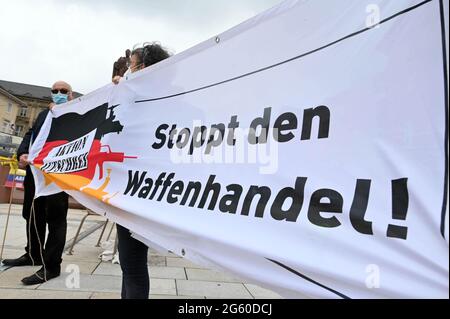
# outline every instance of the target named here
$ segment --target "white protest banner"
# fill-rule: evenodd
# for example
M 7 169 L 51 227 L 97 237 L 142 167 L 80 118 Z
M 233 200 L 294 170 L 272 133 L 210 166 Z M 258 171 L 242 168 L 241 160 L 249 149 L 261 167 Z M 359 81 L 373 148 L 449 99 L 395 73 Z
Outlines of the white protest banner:
M 448 298 L 449 261 L 447 195 L 447 100 L 445 34 L 448 11 L 440 0 L 421 1 L 341 0 L 337 1 L 288 1 L 212 39 L 130 76 L 116 86 L 109 85 L 69 103 L 55 107 L 48 117 L 31 151 L 39 196 L 65 190 L 87 207 L 128 228 L 144 241 L 166 248 L 195 262 L 225 271 L 278 292 L 285 297 L 354 298 Z

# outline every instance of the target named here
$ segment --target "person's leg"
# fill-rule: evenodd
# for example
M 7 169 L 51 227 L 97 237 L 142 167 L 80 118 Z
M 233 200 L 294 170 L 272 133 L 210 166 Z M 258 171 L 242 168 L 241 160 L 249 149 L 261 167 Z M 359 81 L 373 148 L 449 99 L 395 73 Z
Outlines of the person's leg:
M 128 299 L 130 298 L 127 298 L 126 289 L 125 277 L 126 276 L 122 275 L 122 282 L 121 295 L 121 299 Z M 123 273 L 123 270 L 122 271 Z
M 30 209 L 30 217 L 27 223 L 27 234 L 29 234 L 29 254 L 34 261 L 35 264 L 42 264 L 43 262 L 42 257 L 43 259 L 44 248 L 46 233 L 45 208 L 45 198 L 36 198 L 32 204 L 32 206 Z
M 149 281 L 149 277 L 147 265 L 147 261 L 148 247 L 141 242 L 131 237 L 129 230 L 117 224 L 118 247 L 119 257 L 121 267 L 123 276 L 122 285 L 122 299 L 148 299 L 150 286 Z
M 38 220 L 38 216 L 42 216 L 44 227 L 47 221 L 49 230 L 47 240 L 42 253 L 45 262 L 43 267 L 34 274 L 22 279 L 22 283 L 25 285 L 33 285 L 42 283 L 60 275 L 62 258 L 62 254 L 64 249 L 66 236 L 67 224 L 68 196 L 64 193 L 57 193 L 59 194 L 41 197 L 39 203 L 37 198 L 34 203 L 36 220 Z M 42 245 L 44 242 L 42 239 L 41 241 Z
M 45 239 L 46 227 L 45 222 L 45 218 L 41 218 L 41 213 L 40 208 L 43 206 L 38 204 L 42 201 L 38 198 L 33 205 L 33 200 L 35 192 L 35 187 L 33 177 L 30 169 L 27 167 L 26 171 L 27 171 L 24 183 L 24 198 L 22 211 L 22 215 L 26 222 L 26 228 L 25 230 L 27 238 L 27 244 L 25 248 L 26 253 L 21 257 L 14 259 L 7 259 L 3 260 L 3 264 L 9 266 L 15 266 L 38 265 L 42 263 L 40 254 L 39 241 L 40 239 L 43 243 Z M 37 209 L 36 218 L 36 228 L 35 225 L 34 212 L 32 215 L 32 204 L 34 207 L 36 212 Z M 38 238 L 37 234 L 41 235 Z M 37 227 L 38 232 L 35 231 Z
M 22 214 L 26 221 L 27 246 L 25 249 L 31 258 L 35 261 L 42 262 L 40 252 L 41 247 L 39 245 L 39 240 L 43 246 L 44 245 L 46 232 L 44 199 L 40 198 L 34 200 L 35 190 L 35 185 L 31 170 L 27 167 L 25 180 L 24 181 L 24 200 Z
M 62 256 L 66 240 L 67 224 L 68 200 L 68 195 L 63 192 L 45 197 L 46 203 L 46 221 L 48 225 L 48 236 L 45 244 L 44 257 L 46 270 L 55 274 L 59 275 L 61 270 Z
M 27 169 L 27 173 L 25 177 L 23 185 L 24 185 L 24 197 L 22 209 L 22 215 L 26 222 L 26 230 L 27 244 L 25 248 L 26 253 L 30 255 L 30 242 L 31 238 L 30 229 L 31 222 L 30 224 L 31 208 L 32 204 L 35 190 L 33 180 L 32 182 L 33 177 L 29 175 Z M 31 257 L 37 257 L 37 255 Z

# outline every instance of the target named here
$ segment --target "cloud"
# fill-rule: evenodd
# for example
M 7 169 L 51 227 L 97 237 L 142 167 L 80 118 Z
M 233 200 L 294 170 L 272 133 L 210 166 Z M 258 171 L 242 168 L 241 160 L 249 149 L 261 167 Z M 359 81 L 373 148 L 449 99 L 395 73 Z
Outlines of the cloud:
M 140 0 L 128 1 L 49 0 L 35 1 L 15 0 L 2 2 L 2 9 L 0 13 L 0 31 L 2 58 L 0 62 L 1 78 L 5 80 L 48 86 L 60 78 L 71 83 L 74 89 L 83 93 L 87 93 L 108 83 L 111 77 L 113 62 L 135 43 L 157 40 L 173 52 L 178 53 L 231 27 L 282 1 L 279 0 L 256 0 L 227 1 L 179 0 L 149 1 Z

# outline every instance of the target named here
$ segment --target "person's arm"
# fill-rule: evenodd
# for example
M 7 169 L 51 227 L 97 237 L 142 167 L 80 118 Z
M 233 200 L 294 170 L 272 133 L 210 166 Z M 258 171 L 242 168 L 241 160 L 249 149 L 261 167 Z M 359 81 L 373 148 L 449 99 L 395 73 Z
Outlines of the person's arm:
M 42 111 L 38 116 L 33 125 L 24 136 L 22 141 L 18 148 L 17 153 L 17 157 L 19 161 L 19 167 L 24 168 L 28 163 L 28 155 L 31 142 L 35 139 L 44 121 L 48 111 Z
M 21 155 L 26 154 L 28 154 L 29 147 L 30 145 L 31 137 L 33 133 L 33 128 L 30 128 L 26 134 L 25 134 L 21 143 L 17 150 L 17 158 L 20 159 Z
M 33 128 L 30 128 L 26 134 L 24 136 L 22 141 L 17 150 L 17 158 L 19 162 L 18 164 L 19 168 L 23 169 L 29 164 L 28 161 L 29 146 L 30 146 L 31 139 L 33 135 Z

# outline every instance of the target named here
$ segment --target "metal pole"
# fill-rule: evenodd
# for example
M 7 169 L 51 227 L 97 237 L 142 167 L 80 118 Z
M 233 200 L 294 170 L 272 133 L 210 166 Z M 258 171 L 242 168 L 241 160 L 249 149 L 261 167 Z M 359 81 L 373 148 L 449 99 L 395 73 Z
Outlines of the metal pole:
M 0 257 L 0 261 L 3 260 L 3 252 L 5 244 L 8 226 L 9 224 L 9 220 L 11 211 L 13 196 L 15 190 L 16 178 L 17 174 L 17 170 L 15 168 L 13 178 L 13 186 L 11 190 L 10 195 L 9 206 L 7 216 L 5 227 L 2 244 L 1 246 Z

